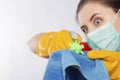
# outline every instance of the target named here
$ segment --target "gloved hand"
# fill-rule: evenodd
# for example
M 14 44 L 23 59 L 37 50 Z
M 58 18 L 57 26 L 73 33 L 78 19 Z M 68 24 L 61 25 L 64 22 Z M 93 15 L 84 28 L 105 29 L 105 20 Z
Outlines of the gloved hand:
M 88 57 L 91 59 L 99 59 L 103 60 L 103 61 L 110 76 L 110 80 L 120 80 L 120 52 L 109 51 L 105 50 L 93 50 L 88 52 Z
M 38 38 L 36 44 L 36 54 L 43 57 L 48 57 L 48 51 L 49 47 L 52 37 L 56 32 L 49 32 L 47 33 L 41 34 Z
M 51 53 L 57 50 L 64 49 L 69 49 L 70 48 L 69 44 L 73 42 L 72 40 L 73 36 L 76 37 L 79 42 L 83 41 L 82 40 L 82 39 L 79 34 L 75 33 L 74 34 L 74 35 L 70 32 L 66 30 L 62 30 L 58 32 L 49 32 L 44 34 L 39 37 L 37 41 L 36 52 L 37 54 L 43 57 L 47 57 L 47 56 L 51 55 Z

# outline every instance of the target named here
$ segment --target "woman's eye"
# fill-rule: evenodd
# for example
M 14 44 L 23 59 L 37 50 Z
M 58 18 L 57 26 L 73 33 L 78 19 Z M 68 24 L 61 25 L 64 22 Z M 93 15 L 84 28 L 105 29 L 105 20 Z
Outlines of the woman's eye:
M 101 19 L 96 19 L 94 22 L 95 25 L 100 25 L 102 21 Z
M 80 28 L 82 29 L 81 30 L 86 34 L 88 33 L 88 28 L 84 26 Z

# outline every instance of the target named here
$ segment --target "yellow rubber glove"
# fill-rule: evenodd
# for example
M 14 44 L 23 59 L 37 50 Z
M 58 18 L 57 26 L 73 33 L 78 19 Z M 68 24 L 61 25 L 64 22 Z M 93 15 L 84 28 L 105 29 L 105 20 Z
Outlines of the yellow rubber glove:
M 45 33 L 39 36 L 37 41 L 36 48 L 36 54 L 40 55 L 38 56 L 48 57 L 48 50 L 52 37 L 56 32 L 48 32 L 50 33 Z
M 70 32 L 66 30 L 62 30 L 58 32 L 49 32 L 44 34 L 39 37 L 37 41 L 36 52 L 37 54 L 43 57 L 49 57 L 47 56 L 51 55 L 51 53 L 57 50 L 65 49 L 69 49 L 70 48 L 69 44 L 73 42 L 72 40 L 72 36 Z M 77 39 L 80 43 L 82 40 L 82 39 L 79 34 L 76 33 L 77 37 Z
M 88 52 L 88 57 L 91 59 L 99 59 L 103 60 L 103 61 L 110 76 L 110 80 L 120 80 L 120 52 L 109 51 L 105 50 L 93 50 Z

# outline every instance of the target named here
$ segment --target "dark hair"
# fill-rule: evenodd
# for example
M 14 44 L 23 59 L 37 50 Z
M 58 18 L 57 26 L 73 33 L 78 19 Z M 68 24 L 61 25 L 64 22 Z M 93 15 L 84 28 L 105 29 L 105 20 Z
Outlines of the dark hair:
M 77 9 L 76 16 L 78 19 L 78 14 L 80 11 L 84 6 L 85 5 L 89 2 L 96 2 L 100 3 L 104 5 L 112 8 L 114 12 L 117 12 L 120 8 L 120 0 L 80 0 L 80 4 L 79 2 Z

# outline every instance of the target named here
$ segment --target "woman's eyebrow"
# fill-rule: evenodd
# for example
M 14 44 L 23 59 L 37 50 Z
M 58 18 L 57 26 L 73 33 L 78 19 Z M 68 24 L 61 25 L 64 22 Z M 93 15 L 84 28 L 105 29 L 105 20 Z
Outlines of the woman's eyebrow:
M 97 15 L 99 15 L 99 13 L 94 13 L 96 14 L 93 14 L 89 20 L 92 21 L 93 18 Z

